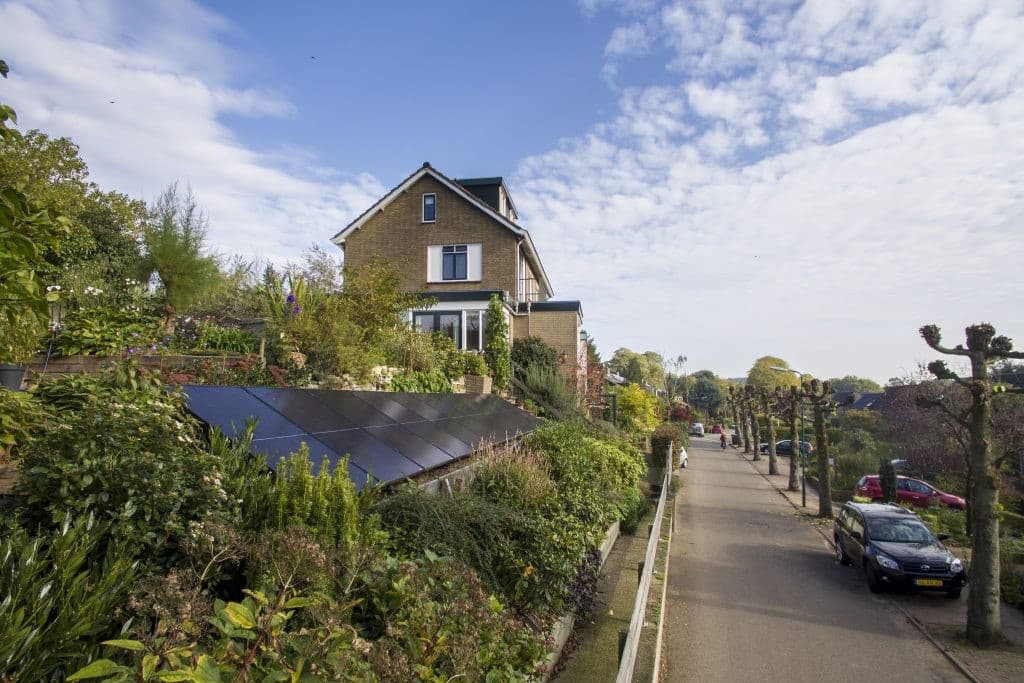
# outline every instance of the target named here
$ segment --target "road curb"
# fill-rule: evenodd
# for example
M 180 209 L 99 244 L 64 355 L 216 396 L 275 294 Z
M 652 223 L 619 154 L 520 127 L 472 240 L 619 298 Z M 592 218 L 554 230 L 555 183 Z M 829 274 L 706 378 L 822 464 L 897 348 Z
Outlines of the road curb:
M 983 683 L 980 679 L 976 676 L 964 662 L 930 633 L 924 624 L 896 602 L 887 596 L 883 596 L 887 602 L 899 612 L 968 680 L 974 683 Z M 749 464 L 754 471 L 764 479 L 797 511 L 802 511 L 772 479 L 757 468 L 752 460 L 746 457 L 744 453 L 738 451 L 736 455 Z M 834 543 L 827 533 L 817 526 L 812 524 L 812 528 L 819 533 L 830 547 L 835 548 Z

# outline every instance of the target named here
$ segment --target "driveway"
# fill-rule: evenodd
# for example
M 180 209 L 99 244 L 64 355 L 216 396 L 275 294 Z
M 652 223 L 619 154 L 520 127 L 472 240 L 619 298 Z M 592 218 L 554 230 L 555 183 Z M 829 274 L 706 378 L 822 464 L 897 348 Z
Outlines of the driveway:
M 689 453 L 689 468 L 682 471 L 683 488 L 675 503 L 675 529 L 668 585 L 662 679 L 668 681 L 799 681 L 896 679 L 901 682 L 964 681 L 964 677 L 886 601 L 869 593 L 859 572 L 837 564 L 826 541 L 752 468 L 730 448 L 723 453 L 711 438 L 694 438 Z

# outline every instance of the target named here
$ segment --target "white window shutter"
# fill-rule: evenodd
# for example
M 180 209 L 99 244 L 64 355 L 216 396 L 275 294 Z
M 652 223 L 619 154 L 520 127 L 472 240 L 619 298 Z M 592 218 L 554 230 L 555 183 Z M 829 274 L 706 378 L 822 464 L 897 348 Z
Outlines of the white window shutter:
M 442 246 L 428 246 L 427 250 L 427 282 L 438 282 L 442 280 Z
M 470 281 L 478 281 L 482 279 L 482 244 L 469 244 L 467 251 L 467 279 Z

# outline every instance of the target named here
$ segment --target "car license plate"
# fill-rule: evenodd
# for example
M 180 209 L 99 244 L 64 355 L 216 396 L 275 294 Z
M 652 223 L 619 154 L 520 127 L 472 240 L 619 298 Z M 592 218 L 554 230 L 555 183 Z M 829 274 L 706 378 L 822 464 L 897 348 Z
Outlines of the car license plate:
M 919 586 L 930 587 L 940 587 L 944 584 L 941 579 L 925 579 L 919 578 L 915 580 L 915 585 Z

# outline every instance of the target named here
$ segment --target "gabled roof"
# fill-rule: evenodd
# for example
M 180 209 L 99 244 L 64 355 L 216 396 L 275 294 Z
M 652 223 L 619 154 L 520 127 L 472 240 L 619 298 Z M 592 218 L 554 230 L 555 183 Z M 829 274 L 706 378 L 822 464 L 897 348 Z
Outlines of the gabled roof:
M 344 248 L 344 243 L 348 236 L 361 227 L 378 212 L 386 207 L 410 187 L 423 177 L 429 175 L 467 202 L 481 211 L 523 240 L 523 244 L 528 258 L 532 263 L 550 297 L 554 292 L 549 279 L 540 260 L 529 232 L 506 218 L 468 191 L 461 185 L 433 168 L 427 161 L 423 166 L 409 176 L 333 237 L 331 241 L 338 246 Z

